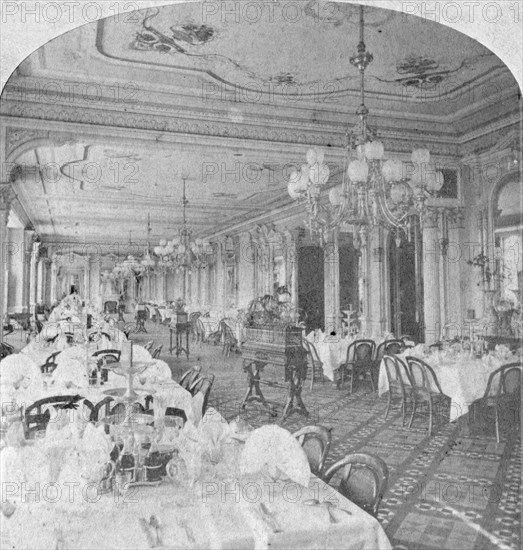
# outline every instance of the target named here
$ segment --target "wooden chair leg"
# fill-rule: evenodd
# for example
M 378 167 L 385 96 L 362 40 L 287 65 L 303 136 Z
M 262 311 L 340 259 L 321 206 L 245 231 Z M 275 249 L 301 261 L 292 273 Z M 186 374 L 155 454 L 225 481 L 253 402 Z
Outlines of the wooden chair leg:
M 495 410 L 495 424 L 496 434 L 496 438 L 498 445 L 500 442 L 499 423 L 499 419 L 498 408 L 496 405 Z
M 386 410 L 384 419 L 386 420 L 388 416 L 390 410 L 391 402 L 391 392 L 389 388 L 388 399 L 387 408 Z
M 429 437 L 430 437 L 432 433 L 433 419 L 433 412 L 432 399 L 429 398 L 428 402 L 429 412 L 429 431 L 428 433 Z
M 413 406 L 410 419 L 408 426 L 408 428 L 411 428 L 416 410 L 417 405 L 416 401 L 413 401 Z

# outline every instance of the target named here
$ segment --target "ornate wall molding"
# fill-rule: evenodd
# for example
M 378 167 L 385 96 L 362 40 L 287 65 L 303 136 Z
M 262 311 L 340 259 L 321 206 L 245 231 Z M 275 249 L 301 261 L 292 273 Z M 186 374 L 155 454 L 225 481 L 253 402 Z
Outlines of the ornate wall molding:
M 166 114 L 165 110 L 159 113 L 126 111 L 110 109 L 94 108 L 63 105 L 54 105 L 15 101 L 5 101 L 0 104 L 0 114 L 16 118 L 23 118 L 57 122 L 66 122 L 118 128 L 124 128 L 162 132 L 211 136 L 224 138 L 310 145 L 327 147 L 344 148 L 346 140 L 345 136 L 348 124 L 312 123 L 305 120 L 288 120 L 283 130 L 279 120 L 254 120 L 249 123 L 239 124 L 229 120 L 212 120 L 208 117 L 202 118 L 201 112 L 190 117 L 186 111 Z M 380 126 L 380 135 L 387 150 L 410 154 L 413 144 L 417 143 L 417 131 L 406 128 L 400 133 L 397 128 L 389 127 L 385 124 Z M 432 137 L 427 135 L 425 141 L 429 142 L 432 154 L 446 156 L 456 156 L 457 150 L 455 139 L 452 135 L 439 134 Z M 41 135 L 31 137 L 46 137 L 44 131 Z M 9 149 L 13 150 L 14 144 Z
M 32 130 L 18 127 L 7 127 L 6 132 L 6 158 L 19 146 L 26 142 L 38 139 L 45 139 L 49 137 L 49 132 L 42 129 L 36 129 Z

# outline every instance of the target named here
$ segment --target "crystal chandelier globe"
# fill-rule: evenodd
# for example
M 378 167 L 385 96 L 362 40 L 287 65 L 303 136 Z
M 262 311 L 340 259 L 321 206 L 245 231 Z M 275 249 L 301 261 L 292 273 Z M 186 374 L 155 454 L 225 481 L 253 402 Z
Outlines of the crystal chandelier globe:
M 377 139 L 377 132 L 368 125 L 368 109 L 365 105 L 364 73 L 368 65 L 373 61 L 373 56 L 366 49 L 364 38 L 364 7 L 360 5 L 360 38 L 357 55 L 351 57 L 349 62 L 360 71 L 360 106 L 356 112 L 359 119 L 356 129 L 348 132 L 344 167 L 341 184 L 328 186 L 330 170 L 324 159 L 324 152 L 320 149 L 310 149 L 307 154 L 307 163 L 302 165 L 300 169 L 292 172 L 288 184 L 288 193 L 292 199 L 304 203 L 308 217 L 306 222 L 311 234 L 319 234 L 321 243 L 325 242 L 328 233 L 342 226 L 352 226 L 355 247 L 364 246 L 369 228 L 382 226 L 393 231 L 399 246 L 403 234 L 410 238 L 410 221 L 413 214 L 419 215 L 421 222 L 427 210 L 427 199 L 439 191 L 443 184 L 443 175 L 431 161 L 430 152 L 425 148 L 414 149 L 409 163 L 396 159 L 386 159 L 383 143 Z M 328 201 L 321 195 L 324 188 L 329 188 Z

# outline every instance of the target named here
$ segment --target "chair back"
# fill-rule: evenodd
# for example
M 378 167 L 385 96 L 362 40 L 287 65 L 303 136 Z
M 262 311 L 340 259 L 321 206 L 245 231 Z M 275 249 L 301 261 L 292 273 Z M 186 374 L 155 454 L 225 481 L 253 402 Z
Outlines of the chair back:
M 407 356 L 406 359 L 410 375 L 412 385 L 419 391 L 426 393 L 438 393 L 443 394 L 442 390 L 436 375 L 433 370 L 432 367 L 419 358 L 411 356 Z
M 190 388 L 197 378 L 199 378 L 201 373 L 201 365 L 196 365 L 185 372 L 182 376 L 179 382 L 180 386 L 189 391 Z
M 99 350 L 93 353 L 93 357 L 97 357 L 99 366 L 110 363 L 116 363 L 120 361 L 121 355 L 121 350 L 115 349 L 106 349 L 102 350 Z
M 514 362 L 500 367 L 490 374 L 484 398 L 504 395 L 519 399 L 521 392 L 521 375 L 523 364 L 523 362 Z
M 64 335 L 66 339 L 66 343 L 71 344 L 75 343 L 74 342 L 74 333 L 72 332 L 64 332 Z
M 231 328 L 223 318 L 220 322 L 221 329 L 224 337 L 226 339 L 233 340 L 235 341 L 236 339 Z
M 203 397 L 202 414 L 204 414 L 208 406 L 208 402 L 212 387 L 214 382 L 215 376 L 211 374 L 211 375 L 204 377 L 200 377 L 195 380 L 189 389 L 190 393 L 195 397 L 198 393 L 202 393 Z
M 325 480 L 328 484 L 336 473 L 340 471 L 341 477 L 338 487 L 339 492 L 373 516 L 377 517 L 379 506 L 387 488 L 389 472 L 386 463 L 378 456 L 365 453 L 354 453 L 346 456 L 328 469 L 325 475 Z
M 318 365 L 321 369 L 322 365 L 322 362 L 320 358 L 316 348 L 314 344 L 304 339 L 305 344 L 306 342 L 306 347 L 308 351 L 314 366 Z
M 360 339 L 352 342 L 349 346 L 347 350 L 347 362 L 351 362 L 366 363 L 372 362 L 376 345 L 374 341 L 369 339 Z
M 0 360 L 14 353 L 14 347 L 4 342 L 0 342 Z
M 163 347 L 163 345 L 158 345 L 151 354 L 151 357 L 154 359 L 160 358 L 159 357 Z
M 56 358 L 61 352 L 62 351 L 57 351 L 53 353 L 46 359 L 46 360 L 44 364 L 40 366 L 40 369 L 43 374 L 51 374 L 57 367 Z
M 54 406 L 60 409 L 76 409 L 80 406 L 78 402 L 83 400 L 83 404 L 87 407 L 89 412 L 88 417 L 82 419 L 86 422 L 92 417 L 92 413 L 94 408 L 92 403 L 86 399 L 81 398 L 79 395 L 62 395 L 58 396 L 53 396 L 44 398 L 37 401 L 27 407 L 24 414 L 24 429 L 26 438 L 30 438 L 38 432 L 45 431 L 51 418 L 51 412 L 43 407 L 48 406 Z
M 112 407 L 111 404 L 116 400 L 111 396 L 107 396 L 95 405 L 92 408 L 90 419 L 93 422 L 98 422 L 106 418 L 111 417 L 111 422 L 115 424 L 121 424 L 125 419 L 127 414 L 127 410 L 124 403 L 118 403 Z M 145 411 L 144 406 L 139 403 L 134 403 L 132 406 L 132 413 L 142 413 Z M 109 432 L 109 427 L 107 426 L 107 432 Z
M 154 344 L 154 340 L 152 340 L 148 342 L 142 347 L 148 351 L 150 351 L 152 348 Z
M 298 440 L 307 456 L 312 473 L 321 478 L 323 474 L 325 463 L 331 444 L 331 429 L 318 425 L 314 425 L 305 427 L 292 434 Z
M 381 362 L 384 366 L 385 371 L 387 378 L 389 389 L 393 388 L 398 389 L 403 393 L 404 389 L 404 378 L 401 373 L 397 363 L 395 357 L 390 355 L 384 355 Z
M 136 311 L 136 319 L 142 321 L 146 321 L 147 319 L 147 310 L 145 309 L 141 309 Z
M 375 358 L 377 362 L 381 361 L 385 355 L 395 355 L 404 351 L 405 347 L 405 343 L 400 339 L 391 339 L 385 341 L 378 345 Z

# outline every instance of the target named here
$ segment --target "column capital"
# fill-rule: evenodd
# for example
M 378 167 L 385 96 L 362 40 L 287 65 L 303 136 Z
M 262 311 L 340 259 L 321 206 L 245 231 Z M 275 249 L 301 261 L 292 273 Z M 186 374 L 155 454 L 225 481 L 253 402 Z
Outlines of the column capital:
M 448 208 L 446 211 L 447 218 L 452 229 L 459 229 L 464 227 L 464 207 L 455 207 L 453 208 Z
M 438 227 L 440 214 L 439 209 L 429 208 L 423 216 L 423 224 L 425 228 L 429 229 L 433 229 Z

